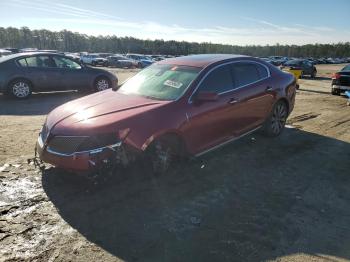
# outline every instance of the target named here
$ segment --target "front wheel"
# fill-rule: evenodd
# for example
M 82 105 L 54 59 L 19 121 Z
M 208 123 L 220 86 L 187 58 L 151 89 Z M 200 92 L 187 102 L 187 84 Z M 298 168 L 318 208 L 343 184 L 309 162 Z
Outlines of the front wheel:
M 185 153 L 182 142 L 177 138 L 173 136 L 164 136 L 154 141 L 145 152 L 145 156 L 146 166 L 151 167 L 152 171 L 157 174 L 162 174 L 169 170 L 170 168 L 175 166 L 174 163 L 181 163 L 181 160 L 185 160 Z
M 96 80 L 94 86 L 95 91 L 102 91 L 107 89 L 111 87 L 110 80 L 105 77 L 101 77 L 97 79 Z
M 267 136 L 274 137 L 280 135 L 284 129 L 288 115 L 288 109 L 286 103 L 283 101 L 278 101 L 273 108 L 273 109 L 269 117 L 266 121 L 264 127 L 264 132 Z
M 23 99 L 27 98 L 31 95 L 32 91 L 31 85 L 28 81 L 20 79 L 21 80 L 16 80 L 11 83 L 9 87 L 9 93 L 14 97 L 19 99 Z

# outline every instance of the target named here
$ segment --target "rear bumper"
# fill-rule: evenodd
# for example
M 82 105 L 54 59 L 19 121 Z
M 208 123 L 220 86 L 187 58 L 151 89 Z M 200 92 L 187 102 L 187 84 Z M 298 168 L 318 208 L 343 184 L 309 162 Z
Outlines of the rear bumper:
M 332 85 L 332 89 L 335 90 L 340 90 L 345 91 L 350 90 L 350 86 L 336 85 Z

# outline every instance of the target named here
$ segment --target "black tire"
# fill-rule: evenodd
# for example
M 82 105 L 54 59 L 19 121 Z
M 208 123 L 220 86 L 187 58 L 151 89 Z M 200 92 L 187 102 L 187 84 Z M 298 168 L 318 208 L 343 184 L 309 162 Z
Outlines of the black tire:
M 288 109 L 287 105 L 284 101 L 280 100 L 274 106 L 270 115 L 266 121 L 264 125 L 264 134 L 270 137 L 275 137 L 279 135 L 283 132 L 286 122 L 288 115 Z
M 19 99 L 25 99 L 29 97 L 32 93 L 32 87 L 31 83 L 27 80 L 23 79 L 16 79 L 9 84 L 8 89 L 8 94 L 9 94 L 13 97 Z
M 162 174 L 169 170 L 173 165 L 181 159 L 183 159 L 184 154 L 183 153 L 183 147 L 181 141 L 174 136 L 165 136 L 158 139 L 152 142 L 152 143 L 147 149 L 145 153 L 145 157 L 144 159 L 146 166 L 150 168 L 154 173 L 158 174 Z
M 142 63 L 140 61 L 137 66 L 139 68 L 143 68 Z
M 109 88 L 111 88 L 111 82 L 107 77 L 101 76 L 103 77 L 99 77 L 95 80 L 94 85 L 94 89 L 96 92 L 103 91 Z
M 340 94 L 340 90 L 338 89 L 333 89 L 332 87 L 331 92 L 332 93 L 330 94 L 335 95 L 339 96 Z
M 315 69 L 311 74 L 310 76 L 311 78 L 315 78 L 317 73 Z

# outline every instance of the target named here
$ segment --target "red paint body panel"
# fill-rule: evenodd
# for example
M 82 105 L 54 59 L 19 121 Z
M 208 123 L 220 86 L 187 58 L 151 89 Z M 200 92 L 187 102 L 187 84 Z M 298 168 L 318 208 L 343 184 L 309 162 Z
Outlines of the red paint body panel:
M 50 133 L 48 140 L 56 135 L 73 136 L 90 136 L 98 134 L 113 133 L 117 134 L 121 130 L 130 129 L 129 135 L 125 139 L 124 143 L 140 152 L 144 151 L 155 138 L 168 133 L 176 134 L 183 140 L 189 154 L 195 155 L 254 129 L 262 124 L 269 115 L 274 104 L 278 99 L 283 99 L 288 103 L 290 113 L 294 106 L 295 96 L 295 84 L 294 77 L 259 59 L 243 56 L 221 55 L 204 55 L 183 57 L 161 61 L 160 64 L 168 64 L 194 66 L 202 68 L 197 78 L 192 83 L 182 97 L 175 101 L 161 101 L 133 95 L 127 95 L 108 90 L 87 96 L 67 103 L 55 109 L 48 115 L 46 123 Z M 191 101 L 190 97 L 200 82 L 211 69 L 218 65 L 237 61 L 249 61 L 261 63 L 270 69 L 270 77 L 253 84 L 221 94 L 216 101 L 200 102 Z M 42 160 L 67 169 L 80 171 L 91 169 L 88 155 L 80 155 L 76 157 L 63 157 L 51 154 L 45 149 L 39 148 L 39 154 Z M 265 90 L 270 86 L 273 90 Z

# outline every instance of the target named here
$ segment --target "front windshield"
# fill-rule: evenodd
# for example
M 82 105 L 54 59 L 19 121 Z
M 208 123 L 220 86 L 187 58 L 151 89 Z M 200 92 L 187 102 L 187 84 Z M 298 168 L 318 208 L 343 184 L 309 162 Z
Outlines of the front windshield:
M 148 97 L 159 100 L 175 100 L 183 94 L 190 84 L 197 76 L 201 68 L 194 67 L 159 64 L 155 64 L 143 70 L 123 84 L 118 92 L 125 94 L 133 94 Z

